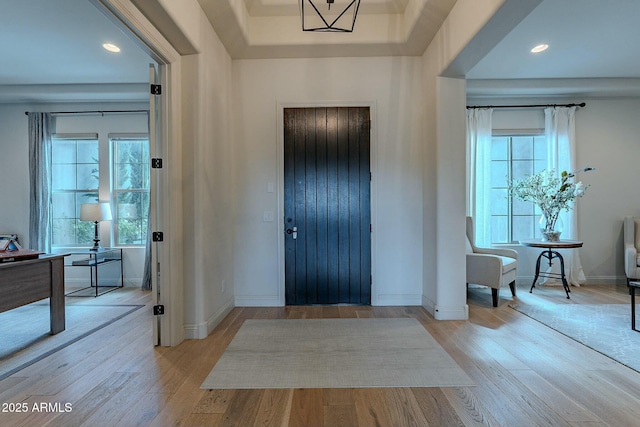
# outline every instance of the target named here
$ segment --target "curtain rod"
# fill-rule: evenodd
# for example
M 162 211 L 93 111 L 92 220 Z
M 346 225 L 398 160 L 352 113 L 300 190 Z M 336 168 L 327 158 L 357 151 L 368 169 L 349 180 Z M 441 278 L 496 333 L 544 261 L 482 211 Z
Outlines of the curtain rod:
M 568 104 L 543 104 L 521 105 L 502 105 L 470 106 L 466 106 L 467 109 L 492 108 L 496 109 L 503 108 L 536 108 L 559 107 L 585 107 L 587 103 L 583 102 L 578 104 L 574 103 Z
M 95 114 L 102 115 L 107 114 L 130 113 L 148 113 L 149 110 L 140 109 L 142 110 L 100 110 L 78 111 L 64 111 L 50 112 L 50 114 L 55 115 L 63 115 L 70 114 L 68 115 L 79 114 L 77 115 L 86 114 Z M 25 115 L 29 115 L 29 112 L 25 112 Z

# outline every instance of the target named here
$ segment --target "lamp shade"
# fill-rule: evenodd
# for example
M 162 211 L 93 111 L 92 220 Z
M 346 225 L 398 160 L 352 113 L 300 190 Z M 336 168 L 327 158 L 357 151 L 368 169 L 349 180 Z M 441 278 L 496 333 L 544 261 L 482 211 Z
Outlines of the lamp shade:
M 102 202 L 98 203 L 83 204 L 81 205 L 80 216 L 80 221 L 91 221 L 95 222 L 112 220 L 112 216 L 109 202 Z

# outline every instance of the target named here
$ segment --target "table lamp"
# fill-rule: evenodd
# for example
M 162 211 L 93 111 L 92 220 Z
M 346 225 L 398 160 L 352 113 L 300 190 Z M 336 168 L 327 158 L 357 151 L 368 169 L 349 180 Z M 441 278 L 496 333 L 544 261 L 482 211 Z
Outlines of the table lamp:
M 98 225 L 100 221 L 107 221 L 112 220 L 112 216 L 109 202 L 98 202 L 100 203 L 81 204 L 80 217 L 80 221 L 90 221 L 94 222 L 94 246 L 89 250 L 96 251 L 101 250 Z

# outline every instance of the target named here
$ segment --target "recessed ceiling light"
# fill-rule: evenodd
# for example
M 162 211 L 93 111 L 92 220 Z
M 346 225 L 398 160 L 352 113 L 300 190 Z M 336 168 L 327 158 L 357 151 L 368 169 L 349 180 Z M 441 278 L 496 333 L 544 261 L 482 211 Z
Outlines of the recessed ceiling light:
M 116 52 L 120 52 L 120 48 L 117 46 L 113 44 L 109 43 L 105 43 L 101 46 L 103 46 L 103 48 L 111 52 L 118 53 Z
M 539 53 L 544 51 L 548 49 L 550 45 L 546 44 L 540 44 L 531 49 L 532 54 L 533 53 Z

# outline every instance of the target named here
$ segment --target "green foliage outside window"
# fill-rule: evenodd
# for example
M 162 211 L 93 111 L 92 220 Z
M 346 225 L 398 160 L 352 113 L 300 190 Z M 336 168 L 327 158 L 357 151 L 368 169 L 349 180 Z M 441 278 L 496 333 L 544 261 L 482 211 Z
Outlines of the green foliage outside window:
M 93 244 L 94 224 L 90 222 L 80 221 L 80 205 L 84 203 L 94 203 L 98 201 L 99 174 L 99 162 L 98 139 L 54 138 L 52 154 L 52 242 L 53 246 L 85 246 Z
M 122 139 L 115 141 L 114 147 L 115 153 L 115 169 L 116 215 L 116 223 L 117 245 L 145 245 L 148 222 L 149 196 L 149 153 L 148 140 L 136 140 Z

